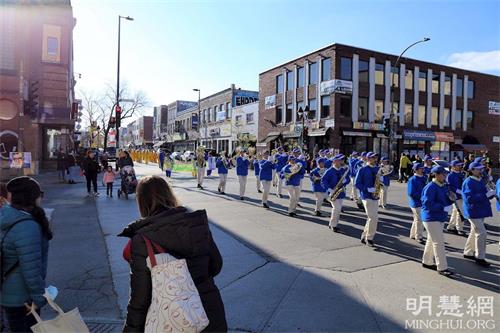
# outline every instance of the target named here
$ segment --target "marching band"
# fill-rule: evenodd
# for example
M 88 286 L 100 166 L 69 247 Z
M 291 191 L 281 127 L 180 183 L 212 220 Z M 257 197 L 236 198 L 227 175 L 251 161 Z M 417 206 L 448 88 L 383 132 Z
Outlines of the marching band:
M 464 230 L 464 219 L 470 223 L 470 232 L 464 247 L 463 256 L 484 267 L 491 265 L 485 259 L 487 232 L 484 223 L 484 219 L 492 216 L 490 200 L 496 198 L 497 210 L 500 210 L 500 179 L 495 185 L 490 174 L 486 171 L 484 158 L 478 157 L 468 167 L 468 174 L 463 169 L 464 163 L 458 160 L 451 161 L 449 171 L 442 166 L 434 166 L 431 155 L 425 155 L 423 163 L 415 162 L 412 167 L 413 175 L 408 179 L 407 192 L 408 201 L 413 217 L 409 238 L 425 245 L 422 260 L 422 266 L 448 277 L 455 274 L 448 268 L 443 231 L 466 237 Z M 326 202 L 332 206 L 328 228 L 334 232 L 339 232 L 339 225 L 343 202 L 347 194 L 347 187 L 351 182 L 350 197 L 366 215 L 366 220 L 360 243 L 373 247 L 377 229 L 379 208 L 388 209 L 387 200 L 391 177 L 394 173 L 394 167 L 386 156 L 379 158 L 378 154 L 373 152 L 352 153 L 348 158 L 342 154 L 327 149 L 319 151 L 309 174 L 311 190 L 315 198 L 314 216 L 322 216 L 322 206 Z M 249 165 L 252 164 L 255 172 L 257 191 L 262 194 L 261 203 L 264 208 L 269 209 L 268 200 L 272 186 L 276 188 L 276 196 L 282 199 L 283 187 L 287 188 L 289 197 L 288 216 L 296 217 L 307 167 L 309 162 L 298 147 L 288 153 L 279 147 L 271 151 L 265 151 L 257 156 L 247 156 L 245 149 L 240 149 L 237 157 L 232 161 L 224 151 L 217 159 L 216 166 L 219 176 L 218 193 L 225 194 L 228 173 L 230 168 L 235 167 L 239 183 L 239 200 L 244 200 Z M 198 188 L 203 189 L 203 175 L 206 163 L 201 151 L 197 151 L 196 161 Z

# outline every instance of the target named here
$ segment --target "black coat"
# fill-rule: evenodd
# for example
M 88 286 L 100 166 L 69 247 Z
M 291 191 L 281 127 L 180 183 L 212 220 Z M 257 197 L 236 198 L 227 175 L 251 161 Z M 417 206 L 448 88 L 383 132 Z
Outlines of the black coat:
M 143 332 L 147 313 L 151 301 L 152 287 L 150 271 L 146 265 L 147 251 L 141 234 L 163 247 L 168 253 L 178 258 L 186 259 L 189 271 L 198 290 L 205 310 L 210 322 L 204 332 L 227 332 L 227 326 L 223 302 L 218 289 L 213 279 L 222 269 L 222 258 L 210 232 L 207 215 L 205 209 L 189 213 L 185 207 L 179 207 L 164 211 L 154 216 L 145 219 L 141 219 L 128 225 L 119 236 L 124 236 L 132 239 L 131 256 L 131 295 L 129 301 L 124 332 Z
M 96 175 L 98 172 L 99 174 L 99 165 L 95 160 L 88 157 L 87 157 L 83 159 L 81 167 L 87 176 L 88 175 Z

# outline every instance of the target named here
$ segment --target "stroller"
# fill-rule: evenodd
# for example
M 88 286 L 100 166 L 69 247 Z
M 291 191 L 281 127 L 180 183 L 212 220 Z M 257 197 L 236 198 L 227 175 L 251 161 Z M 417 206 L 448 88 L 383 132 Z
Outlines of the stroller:
M 120 173 L 121 181 L 121 185 L 117 192 L 118 197 L 119 199 L 122 195 L 127 199 L 128 199 L 128 195 L 131 194 L 135 193 L 137 185 L 137 179 L 135 173 L 135 172 L 132 166 L 126 166 L 121 169 Z

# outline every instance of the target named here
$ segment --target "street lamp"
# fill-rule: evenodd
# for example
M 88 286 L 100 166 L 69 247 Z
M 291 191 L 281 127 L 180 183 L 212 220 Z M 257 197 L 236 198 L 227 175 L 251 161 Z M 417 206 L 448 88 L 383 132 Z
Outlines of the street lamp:
M 201 93 L 200 89 L 195 88 L 192 90 L 198 92 L 198 126 L 197 124 L 198 129 L 198 133 L 197 148 L 200 146 L 201 142 L 201 108 L 200 101 Z
M 125 19 L 129 21 L 133 21 L 134 19 L 129 16 L 124 17 L 124 16 L 119 15 L 118 18 L 119 18 L 118 23 L 118 40 L 117 63 L 117 78 L 116 93 L 115 110 L 119 107 L 120 97 L 120 40 L 121 22 L 121 18 Z M 119 128 L 121 124 L 121 109 L 120 107 L 120 112 L 116 112 L 115 118 L 116 120 L 116 147 L 119 148 Z
M 391 112 L 389 116 L 390 129 L 389 138 L 389 142 L 390 150 L 392 154 L 392 161 L 395 161 L 397 158 L 396 149 L 397 151 L 395 136 L 397 129 L 397 124 L 395 120 L 394 99 L 394 95 L 395 85 L 394 83 L 395 71 L 398 67 L 400 61 L 404 53 L 409 49 L 417 44 L 429 41 L 431 39 L 427 37 L 417 41 L 410 45 L 405 49 L 403 51 L 398 57 L 394 66 L 394 70 L 391 69 L 392 74 L 391 77 L 391 89 L 390 102 Z M 398 73 L 401 75 L 402 73 Z M 405 75 L 407 73 L 403 73 Z
M 297 112 L 298 117 L 302 117 L 302 126 L 300 138 L 300 145 L 301 149 L 303 149 L 304 143 L 304 135 L 305 123 L 305 119 L 308 118 L 309 112 L 310 112 L 309 107 L 310 106 L 306 106 L 304 110 L 301 106 Z

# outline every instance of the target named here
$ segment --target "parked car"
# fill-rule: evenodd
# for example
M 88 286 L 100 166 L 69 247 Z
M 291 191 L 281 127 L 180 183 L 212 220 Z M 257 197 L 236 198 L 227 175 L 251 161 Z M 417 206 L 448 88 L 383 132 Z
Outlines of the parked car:
M 179 152 L 173 152 L 170 156 L 171 158 L 175 160 L 180 160 L 178 161 L 182 160 L 182 154 Z
M 433 160 L 433 166 L 440 166 L 444 167 L 447 172 L 451 171 L 450 170 L 448 161 L 444 160 Z
M 182 156 L 182 160 L 186 162 L 187 162 L 191 161 L 195 159 L 195 153 L 192 151 L 186 151 Z

